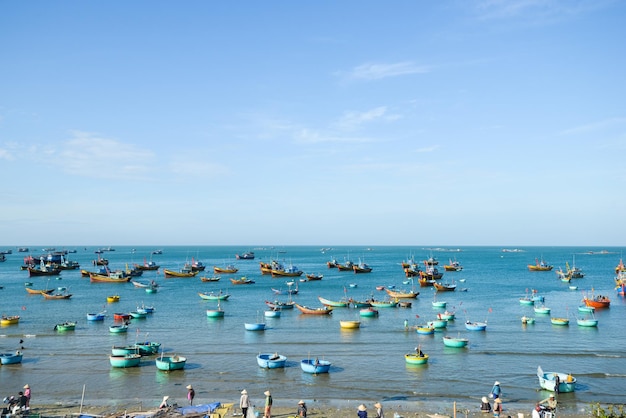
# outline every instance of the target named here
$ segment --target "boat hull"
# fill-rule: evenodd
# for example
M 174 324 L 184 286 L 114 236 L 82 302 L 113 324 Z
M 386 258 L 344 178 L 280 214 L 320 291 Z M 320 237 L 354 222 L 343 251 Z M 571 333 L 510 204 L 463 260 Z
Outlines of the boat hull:
M 139 354 L 130 354 L 122 356 L 116 356 L 110 355 L 110 366 L 118 368 L 124 368 L 135 367 L 139 366 L 140 361 L 141 357 Z
M 4 365 L 13 364 L 18 364 L 22 362 L 23 356 L 20 352 L 16 353 L 0 353 L 0 364 Z
M 170 357 L 160 357 L 155 360 L 156 366 L 158 370 L 166 371 L 179 370 L 184 369 L 186 362 L 186 358 L 179 356 L 172 356 Z
M 245 329 L 249 331 L 264 331 L 265 329 L 265 323 L 245 323 Z
M 426 354 L 422 355 L 424 356 L 419 356 L 416 354 L 412 353 L 410 354 L 406 354 L 405 356 L 405 360 L 407 364 L 415 365 L 419 365 L 426 364 L 428 361 L 429 356 Z
M 560 393 L 564 393 L 575 392 L 576 380 L 574 377 L 570 382 L 567 381 L 568 375 L 564 373 L 552 372 L 543 372 L 540 366 L 538 368 L 537 374 L 541 388 L 550 391 L 554 392 L 556 387 L 556 381 L 554 376 L 558 375 L 559 379 L 558 392 Z
M 464 338 L 443 337 L 443 341 L 444 345 L 448 347 L 459 348 L 466 347 L 468 344 L 468 340 Z
M 331 365 L 331 361 L 321 360 L 317 360 L 305 359 L 301 361 L 301 367 L 302 371 L 307 373 L 314 374 L 329 373 Z
M 286 356 L 269 353 L 264 353 L 257 355 L 257 364 L 262 368 L 271 369 L 280 368 L 284 368 L 287 360 Z
M 341 321 L 340 322 L 340 328 L 343 329 L 356 329 L 360 328 L 361 323 L 360 321 L 352 320 L 343 320 Z

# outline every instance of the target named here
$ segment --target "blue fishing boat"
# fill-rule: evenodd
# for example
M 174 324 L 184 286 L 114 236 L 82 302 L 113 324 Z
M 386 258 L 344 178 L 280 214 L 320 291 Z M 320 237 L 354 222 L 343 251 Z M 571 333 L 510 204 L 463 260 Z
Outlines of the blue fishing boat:
M 474 331 L 485 331 L 487 326 L 487 322 L 476 322 L 466 321 L 465 326 L 467 330 Z
M 145 356 L 156 354 L 159 350 L 161 346 L 161 344 L 157 342 L 140 342 L 133 345 L 138 349 L 138 354 Z
M 131 354 L 139 354 L 139 348 L 134 345 L 130 345 L 126 346 L 113 346 L 111 350 L 111 355 L 116 357 L 125 356 Z
M 331 365 L 331 361 L 321 360 L 317 359 L 303 359 L 301 362 L 301 368 L 304 372 L 313 374 L 328 373 Z
M 443 342 L 445 346 L 449 347 L 458 348 L 466 347 L 467 346 L 469 341 L 465 338 L 457 337 L 444 336 L 443 338 Z
M 362 317 L 377 317 L 379 313 L 379 311 L 371 307 L 367 307 L 367 308 L 362 309 L 359 311 L 359 315 Z
M 260 368 L 265 368 L 269 369 L 280 368 L 284 368 L 286 363 L 287 357 L 283 355 L 279 355 L 278 353 L 261 353 L 257 355 L 257 362 Z
M 282 311 L 278 310 L 271 309 L 264 312 L 264 316 L 267 317 L 273 318 L 277 318 L 281 316 L 281 312 Z
M 128 326 L 124 324 L 120 325 L 113 325 L 109 327 L 110 334 L 111 333 L 126 333 L 128 329 Z
M 264 323 L 245 323 L 245 329 L 249 331 L 264 331 L 265 329 L 266 324 Z
M 104 312 L 99 312 L 101 313 L 88 313 L 87 316 L 87 320 L 90 321 L 102 321 L 104 320 L 106 315 L 105 314 Z
M 556 377 L 558 376 L 558 393 L 574 392 L 577 380 L 571 374 L 552 372 L 544 372 L 540 366 L 538 365 L 537 374 L 541 388 L 550 391 L 554 392 L 556 388 L 557 381 Z
M 141 311 L 143 312 L 136 311 L 133 311 L 129 312 L 130 316 L 134 319 L 145 319 L 147 316 L 147 311 Z
M 135 367 L 139 366 L 140 361 L 141 357 L 139 354 L 128 354 L 123 356 L 112 356 L 114 355 L 109 356 L 110 360 L 110 366 L 118 368 L 124 368 Z
M 19 351 L 14 352 L 16 353 L 0 353 L 0 364 L 4 365 L 21 363 L 23 358 L 23 354 Z
M 438 329 L 446 328 L 448 323 L 448 321 L 444 319 L 434 319 L 436 320 L 429 321 L 427 324 L 428 326 L 433 328 Z
M 172 356 L 165 356 L 161 355 L 161 356 L 155 359 L 156 366 L 158 370 L 166 371 L 179 370 L 184 369 L 186 362 L 186 357 L 176 355 Z

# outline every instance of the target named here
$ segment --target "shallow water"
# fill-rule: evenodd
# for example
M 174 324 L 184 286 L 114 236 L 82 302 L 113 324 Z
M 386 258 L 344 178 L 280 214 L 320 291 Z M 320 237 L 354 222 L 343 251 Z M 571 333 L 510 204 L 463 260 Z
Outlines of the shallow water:
M 156 279 L 163 287 L 154 295 L 129 284 L 95 284 L 80 276 L 79 271 L 65 271 L 57 278 L 28 277 L 28 272 L 19 270 L 24 254 L 14 251 L 0 267 L 2 314 L 22 316 L 19 325 L 0 328 L 2 351 L 13 351 L 23 345 L 24 360 L 21 365 L 0 367 L 0 383 L 12 394 L 28 382 L 33 389 L 33 403 L 71 402 L 79 400 L 85 384 L 85 402 L 93 404 L 114 399 L 157 404 L 165 393 L 184 404 L 186 384 L 195 385 L 198 402 L 235 401 L 244 387 L 258 404 L 264 391 L 270 388 L 278 405 L 303 399 L 320 403 L 341 402 L 358 405 L 363 399 L 447 404 L 450 399 L 477 409 L 480 398 L 488 393 L 495 379 L 501 382 L 506 403 L 532 404 L 548 395 L 538 387 L 536 368 L 572 373 L 579 379 L 576 392 L 559 396 L 561 406 L 576 412 L 593 402 L 620 403 L 626 390 L 625 337 L 622 326 L 626 313 L 626 302 L 614 292 L 614 269 L 620 259 L 621 249 L 606 248 L 610 254 L 584 254 L 597 248 L 530 247 L 521 252 L 502 252 L 500 247 L 463 247 L 458 251 L 397 247 L 338 247 L 324 251 L 316 247 L 255 248 L 256 260 L 234 260 L 234 254 L 253 249 L 245 247 L 163 247 L 163 254 L 151 256 L 164 268 L 179 269 L 194 256 L 208 266 L 206 272 L 190 279 L 166 279 L 156 272 L 145 272 L 142 279 Z M 310 316 L 284 310 L 280 318 L 263 318 L 264 300 L 287 299 L 273 294 L 272 288 L 287 290 L 286 280 L 261 275 L 258 263 L 275 258 L 294 264 L 306 272 L 324 274 L 323 281 L 298 282 L 299 292 L 293 300 L 308 306 L 320 306 L 317 296 L 338 301 L 346 295 L 355 299 L 384 298 L 386 293 L 374 290 L 379 285 L 410 289 L 399 263 L 413 255 L 419 261 L 432 255 L 438 258 L 441 270 L 449 258 L 457 258 L 465 268 L 462 272 L 445 272 L 443 282 L 454 279 L 466 292 L 443 292 L 436 296 L 457 312 L 457 319 L 445 329 L 427 337 L 404 329 L 405 319 L 413 326 L 435 318 L 433 288 L 415 288 L 421 292 L 411 308 L 380 308 L 379 318 L 359 318 L 358 309 L 337 308 L 331 316 Z M 108 359 L 111 346 L 128 344 L 140 340 L 159 341 L 167 352 L 188 357 L 186 370 L 168 373 L 157 371 L 152 357 L 147 357 L 137 369 L 111 369 Z M 553 326 L 548 316 L 538 316 L 535 325 L 521 326 L 521 315 L 535 316 L 532 307 L 520 306 L 518 299 L 534 287 L 544 296 L 553 316 L 570 317 L 570 327 Z M 583 291 L 611 296 L 611 309 L 596 312 L 599 328 L 577 327 L 575 320 Z M 576 254 L 576 265 L 586 272 L 585 278 L 572 281 L 580 288 L 574 292 L 552 272 L 529 272 L 525 266 L 541 256 L 558 269 Z M 107 332 L 114 312 L 129 312 L 142 303 L 155 306 L 156 312 L 145 320 L 133 320 L 128 334 L 115 335 Z M 150 258 L 151 247 L 115 247 L 116 251 L 103 253 L 114 269 Z M 206 318 L 205 310 L 216 303 L 200 299 L 198 291 L 224 290 L 232 295 L 221 307 L 227 312 L 223 319 Z M 325 267 L 330 258 L 363 260 L 373 267 L 372 273 L 357 275 Z M 35 288 L 67 287 L 74 296 L 69 300 L 48 300 L 25 293 L 23 284 L 29 280 Z M 325 358 L 333 363 L 330 374 L 313 376 L 300 371 L 299 360 L 310 357 Z M 286 369 L 268 370 L 258 368 L 255 357 L 260 352 L 278 352 L 289 357 Z M 212 276 L 212 266 L 233 263 L 241 270 L 234 276 L 224 275 L 218 283 L 201 283 L 199 276 Z M 431 358 L 425 366 L 408 366 L 402 356 L 419 345 Z M 449 334 L 466 336 L 471 341 L 467 349 L 444 348 L 441 338 Z M 68 255 L 85 269 L 92 270 L 93 246 Z M 486 332 L 465 331 L 464 320 L 489 322 Z M 54 324 L 77 319 L 75 332 L 56 333 Z M 339 320 L 360 319 L 363 326 L 357 330 L 340 330 Z M 244 322 L 266 321 L 265 332 L 245 331 Z M 108 310 L 105 322 L 87 322 L 86 313 Z M 249 286 L 233 286 L 227 278 L 245 276 L 257 282 Z M 106 304 L 106 295 L 120 294 L 119 303 Z

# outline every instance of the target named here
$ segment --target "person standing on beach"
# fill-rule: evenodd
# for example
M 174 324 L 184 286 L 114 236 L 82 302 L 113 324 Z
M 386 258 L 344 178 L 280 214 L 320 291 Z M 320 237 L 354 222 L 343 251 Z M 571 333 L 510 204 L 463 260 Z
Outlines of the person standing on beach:
M 503 410 L 503 408 L 501 398 L 497 398 L 494 402 L 493 412 L 494 414 L 494 418 L 498 418 L 502 412 Z
M 240 407 L 242 411 L 242 414 L 243 418 L 246 418 L 248 409 L 250 406 L 250 400 L 246 389 L 245 389 L 241 391 L 240 403 Z
M 264 392 L 265 397 L 266 395 L 265 401 L 264 418 L 271 418 L 271 409 L 273 401 L 271 394 L 269 390 Z
M 26 398 L 26 407 L 28 408 L 30 407 L 31 391 L 29 384 L 27 384 L 23 386 L 24 391 L 24 395 Z
M 357 414 L 358 418 L 367 418 L 367 408 L 365 407 L 366 406 L 362 404 L 358 406 L 357 410 Z
M 382 405 L 378 402 L 374 404 L 374 406 L 376 409 L 376 417 L 374 418 L 384 418 L 384 413 Z
M 491 394 L 494 399 L 501 397 L 501 393 L 502 393 L 499 381 L 495 381 L 493 386 L 491 390 Z
M 187 395 L 187 399 L 189 400 L 189 404 L 192 405 L 193 405 L 193 401 L 195 397 L 195 391 L 192 386 L 193 385 L 187 385 L 186 388 L 188 390 Z
M 302 418 L 306 418 L 307 414 L 307 408 L 305 402 L 302 400 L 300 400 L 298 404 L 298 417 Z
M 483 396 L 481 400 L 481 404 L 480 409 L 482 413 L 487 413 L 491 412 L 491 405 L 488 400 L 487 397 Z

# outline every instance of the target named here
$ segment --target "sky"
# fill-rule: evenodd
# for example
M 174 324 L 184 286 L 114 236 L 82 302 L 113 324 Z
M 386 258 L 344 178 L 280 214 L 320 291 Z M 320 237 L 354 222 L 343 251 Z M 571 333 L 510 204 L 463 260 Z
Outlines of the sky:
M 618 0 L 478 0 L 212 1 L 92 1 L 0 1 L 0 246 L 49 245 L 496 245 L 507 246 L 554 245 L 625 246 L 626 174 L 626 2 Z

